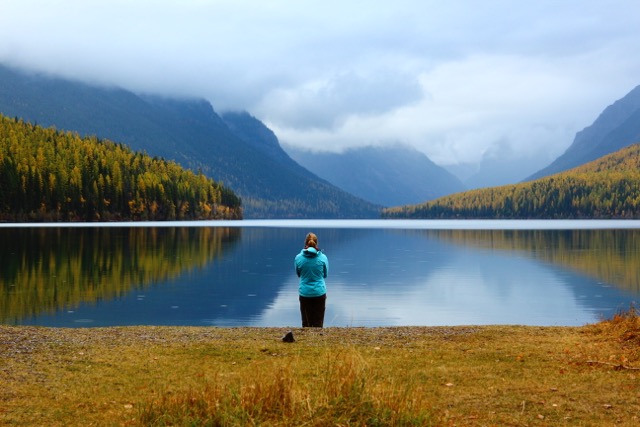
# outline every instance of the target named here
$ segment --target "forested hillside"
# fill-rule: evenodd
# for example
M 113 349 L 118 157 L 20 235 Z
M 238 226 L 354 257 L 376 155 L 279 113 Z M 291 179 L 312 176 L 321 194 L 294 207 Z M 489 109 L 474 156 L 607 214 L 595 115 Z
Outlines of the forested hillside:
M 240 200 L 232 191 L 204 176 L 185 170 L 175 163 L 136 152 L 123 145 L 95 138 L 82 138 L 75 133 L 59 131 L 0 116 L 0 221 L 57 221 L 211 219 L 239 219 L 242 215 Z
M 243 128 L 244 124 L 236 121 L 232 131 L 207 100 L 199 99 L 172 99 L 149 95 L 141 95 L 119 88 L 103 87 L 16 70 L 0 65 L 0 113 L 8 117 L 17 117 L 29 122 L 76 132 L 82 136 L 94 136 L 125 144 L 133 149 L 174 161 L 186 168 L 201 171 L 242 198 L 243 218 L 378 218 L 380 211 L 379 207 L 353 196 L 321 179 L 297 165 L 284 153 L 285 158 L 270 155 L 266 150 L 280 148 L 262 145 L 260 140 L 245 141 L 244 136 L 258 137 L 269 132 L 254 132 L 255 127 Z
M 640 144 L 635 144 L 607 156 L 568 171 L 530 182 L 512 185 L 469 191 L 440 198 L 423 204 L 390 208 L 382 212 L 385 218 L 536 218 L 554 219 L 575 218 L 640 218 Z

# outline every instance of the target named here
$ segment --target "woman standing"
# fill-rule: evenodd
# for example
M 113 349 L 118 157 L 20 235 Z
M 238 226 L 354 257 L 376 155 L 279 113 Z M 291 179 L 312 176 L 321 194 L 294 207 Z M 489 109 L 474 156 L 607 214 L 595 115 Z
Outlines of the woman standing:
M 296 273 L 299 278 L 299 297 L 302 322 L 302 327 L 323 327 L 326 298 L 326 285 L 324 280 L 327 276 L 329 267 L 327 257 L 319 250 L 317 236 L 313 233 L 308 233 L 305 239 L 304 249 L 295 257 L 295 265 Z

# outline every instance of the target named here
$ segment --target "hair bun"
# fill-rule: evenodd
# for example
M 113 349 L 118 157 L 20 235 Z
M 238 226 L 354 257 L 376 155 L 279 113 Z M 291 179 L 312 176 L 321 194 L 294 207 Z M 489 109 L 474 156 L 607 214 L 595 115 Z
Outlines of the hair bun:
M 308 247 L 313 247 L 317 249 L 317 242 L 318 244 L 317 236 L 313 233 L 308 233 L 305 239 L 305 246 Z

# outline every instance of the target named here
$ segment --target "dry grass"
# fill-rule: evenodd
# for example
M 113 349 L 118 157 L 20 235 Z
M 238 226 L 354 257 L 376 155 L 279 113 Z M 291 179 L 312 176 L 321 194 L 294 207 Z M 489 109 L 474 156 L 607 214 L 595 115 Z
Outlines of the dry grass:
M 272 328 L 205 328 L 149 327 L 78 329 L 58 329 L 0 326 L 0 425 L 107 425 L 238 426 L 242 425 L 293 426 L 512 425 L 638 425 L 640 419 L 640 323 L 634 309 L 607 321 L 578 328 L 548 328 L 515 326 L 359 328 L 294 329 L 296 342 L 290 344 L 279 341 L 285 330 Z

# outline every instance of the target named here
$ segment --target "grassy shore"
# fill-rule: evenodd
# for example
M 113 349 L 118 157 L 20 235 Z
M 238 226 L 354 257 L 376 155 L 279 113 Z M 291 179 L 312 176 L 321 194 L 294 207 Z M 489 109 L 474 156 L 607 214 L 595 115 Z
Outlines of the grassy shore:
M 332 425 L 455 425 L 460 426 L 519 425 L 639 425 L 640 413 L 640 323 L 634 311 L 597 324 L 580 327 L 543 327 L 495 326 L 293 329 L 295 343 L 283 343 L 284 328 L 148 327 L 65 329 L 0 326 L 0 425 L 32 426 L 105 425 L 319 426 Z

